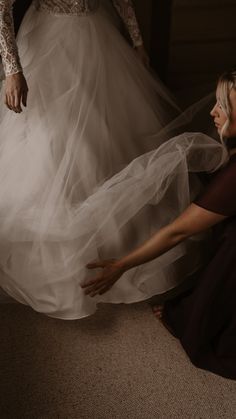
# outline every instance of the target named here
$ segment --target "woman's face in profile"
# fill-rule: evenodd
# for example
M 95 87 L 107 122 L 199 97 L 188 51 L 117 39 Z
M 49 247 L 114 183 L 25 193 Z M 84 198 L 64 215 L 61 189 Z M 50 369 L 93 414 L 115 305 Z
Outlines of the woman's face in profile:
M 228 127 L 227 128 L 225 132 L 224 130 L 224 136 L 228 138 L 236 137 L 236 90 L 232 88 L 229 98 L 231 106 L 231 116 Z M 215 125 L 220 136 L 223 127 L 228 119 L 226 114 L 222 107 L 218 98 L 218 93 L 216 90 L 216 95 L 217 101 L 214 107 L 210 113 L 214 120 Z
M 230 94 L 230 98 L 231 108 L 232 109 L 231 113 L 231 117 L 229 126 L 228 131 L 228 137 L 236 137 L 236 90 L 234 89 L 232 89 Z

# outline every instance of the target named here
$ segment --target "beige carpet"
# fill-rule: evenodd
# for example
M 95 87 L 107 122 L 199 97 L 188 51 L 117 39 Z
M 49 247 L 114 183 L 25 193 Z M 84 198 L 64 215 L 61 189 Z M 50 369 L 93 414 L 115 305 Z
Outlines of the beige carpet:
M 121 306 L 101 306 L 95 316 L 83 320 L 68 322 L 51 319 L 35 313 L 31 309 L 15 304 L 0 306 L 0 328 L 1 332 L 0 355 L 0 369 L 1 373 L 0 388 L 1 419 L 141 419 L 184 418 L 218 419 L 223 418 L 232 419 L 236 418 L 236 383 L 197 369 L 191 365 L 179 344 L 151 314 L 150 306 L 145 302 L 137 305 Z

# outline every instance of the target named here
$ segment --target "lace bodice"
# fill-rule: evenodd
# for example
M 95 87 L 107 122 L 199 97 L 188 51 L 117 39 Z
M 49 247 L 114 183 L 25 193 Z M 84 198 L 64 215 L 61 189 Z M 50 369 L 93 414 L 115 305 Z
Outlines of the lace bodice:
M 98 8 L 99 0 L 36 0 L 32 1 L 35 3 L 37 9 L 39 10 L 48 12 L 52 14 L 56 14 L 79 15 L 85 15 L 89 14 Z
M 22 71 L 15 39 L 12 10 L 12 6 L 15 0 L 0 0 L 0 52 L 2 59 L 5 75 L 13 74 Z M 37 9 L 43 11 L 54 14 L 81 15 L 86 15 L 96 10 L 99 5 L 99 0 L 34 0 L 34 3 Z M 134 46 L 138 46 L 142 44 L 142 39 L 135 13 L 132 0 L 111 0 L 114 6 L 122 19 L 128 30 Z

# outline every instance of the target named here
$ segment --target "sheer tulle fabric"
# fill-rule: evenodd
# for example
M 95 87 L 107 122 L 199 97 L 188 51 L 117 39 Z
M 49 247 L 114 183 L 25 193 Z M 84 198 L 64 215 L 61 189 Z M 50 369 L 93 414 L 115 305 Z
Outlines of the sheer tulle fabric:
M 62 16 L 58 17 L 36 12 L 32 5 L 25 19 L 19 35 L 19 51 L 29 84 L 30 92 L 27 110 L 19 116 L 1 109 L 0 120 L 0 246 L 1 284 L 4 291 L 16 300 L 50 316 L 67 319 L 79 318 L 94 313 L 97 302 L 132 302 L 142 300 L 175 286 L 182 277 L 175 273 L 184 264 L 184 274 L 192 273 L 199 265 L 201 257 L 197 256 L 190 266 L 182 263 L 184 256 L 199 245 L 198 240 L 181 245 L 152 263 L 129 272 L 105 296 L 94 299 L 85 296 L 79 284 L 88 276 L 85 266 L 87 262 L 100 257 L 119 256 L 151 234 L 156 229 L 170 221 L 190 202 L 189 181 L 188 171 L 215 170 L 225 159 L 223 148 L 213 140 L 203 135 L 184 135 L 137 159 L 122 171 L 117 172 L 133 159 L 145 152 L 154 149 L 166 139 L 172 129 L 162 130 L 176 108 L 159 82 L 154 81 L 137 59 L 135 54 L 124 41 L 103 10 L 85 18 Z M 191 185 L 192 195 L 199 190 L 200 184 L 195 176 Z

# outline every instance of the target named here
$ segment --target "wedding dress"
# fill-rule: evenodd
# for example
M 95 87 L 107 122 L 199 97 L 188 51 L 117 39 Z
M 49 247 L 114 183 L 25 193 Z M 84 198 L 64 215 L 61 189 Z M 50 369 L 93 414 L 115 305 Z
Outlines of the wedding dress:
M 29 86 L 28 106 L 22 114 L 15 114 L 4 107 L 4 88 L 1 92 L 0 127 L 0 262 L 1 272 L 0 283 L 3 290 L 16 300 L 50 316 L 66 319 L 76 319 L 92 314 L 98 302 L 127 303 L 142 300 L 175 286 L 179 279 L 175 271 L 186 254 L 186 245 L 180 246 L 159 261 L 131 272 L 108 293 L 104 296 L 93 299 L 85 295 L 80 285 L 89 274 L 85 267 L 86 263 L 99 257 L 116 256 L 125 252 L 140 240 L 148 237 L 153 230 L 173 217 L 190 199 L 187 184 L 187 169 L 181 177 L 185 183 L 181 197 L 176 202 L 176 191 L 174 187 L 169 190 L 169 200 L 157 208 L 158 200 L 153 196 L 166 195 L 167 180 L 176 172 L 175 167 L 176 160 L 186 161 L 180 148 L 166 154 L 166 148 L 159 148 L 163 157 L 157 158 L 151 177 L 152 181 L 145 184 L 144 179 L 149 179 L 149 169 L 144 173 L 143 169 L 147 154 L 138 160 L 131 181 L 129 165 L 121 174 L 116 174 L 135 158 L 156 148 L 165 140 L 160 134 L 176 107 L 160 82 L 154 79 L 139 61 L 135 52 L 123 38 L 102 4 L 97 0 L 34 0 L 23 21 L 16 46 L 13 28 L 12 11 L 12 0 L 0 0 L 0 48 L 5 74 L 10 75 L 23 70 Z M 113 4 L 125 23 L 135 47 L 141 45 L 142 41 L 131 0 L 112 0 Z M 194 270 L 199 264 L 197 260 L 187 272 Z M 208 160 L 203 167 L 213 169 Z

